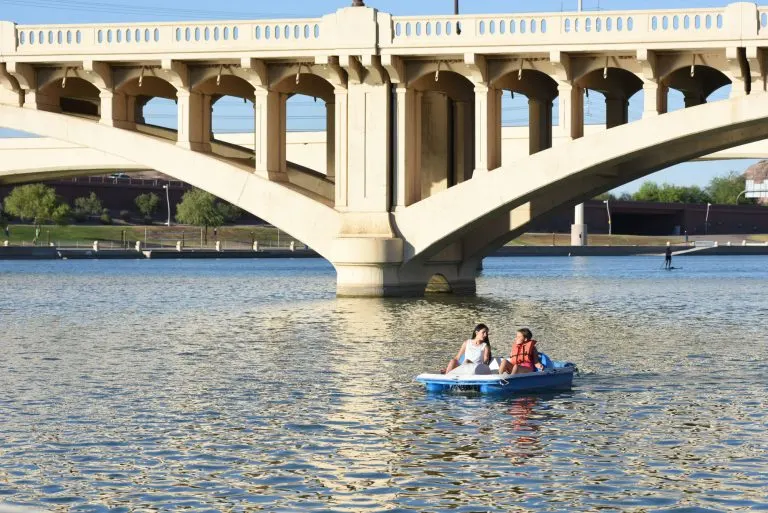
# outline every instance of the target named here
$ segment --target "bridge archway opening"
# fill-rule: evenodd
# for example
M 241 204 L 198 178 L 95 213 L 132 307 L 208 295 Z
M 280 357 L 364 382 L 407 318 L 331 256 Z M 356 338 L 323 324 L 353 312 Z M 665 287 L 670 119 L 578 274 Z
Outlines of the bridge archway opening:
M 715 92 L 723 88 L 731 85 L 731 81 L 721 70 L 705 65 L 695 65 L 678 68 L 665 76 L 662 82 L 668 89 L 667 111 L 669 112 L 706 103 Z M 679 94 L 673 94 L 674 90 Z M 718 94 L 717 98 L 721 98 Z
M 453 290 L 447 278 L 443 274 L 437 273 L 432 276 L 427 283 L 425 289 L 425 294 L 449 294 L 453 292 Z
M 142 116 L 136 120 L 137 124 L 145 125 L 138 130 L 141 131 L 147 131 L 152 134 L 161 136 L 170 140 L 178 140 L 177 132 L 178 128 L 178 117 L 176 101 L 162 97 L 141 97 L 142 104 L 138 107 Z
M 226 157 L 243 158 L 252 158 L 254 141 L 255 126 L 254 111 L 254 87 L 248 81 L 233 75 L 212 75 L 208 78 L 202 81 L 193 88 L 193 92 L 202 95 L 206 98 L 202 105 L 211 110 L 207 114 L 208 133 L 203 135 L 204 140 L 217 142 L 211 146 L 212 152 Z M 244 134 L 241 139 L 234 140 L 226 134 L 239 133 Z
M 65 80 L 53 80 L 41 88 L 38 94 L 42 105 L 48 106 L 52 110 L 64 113 L 95 117 L 100 115 L 100 104 L 99 89 L 91 83 L 79 77 L 69 77 Z
M 321 178 L 327 182 L 322 188 L 327 191 L 323 196 L 333 196 L 327 181 L 334 182 L 336 174 L 335 149 L 337 145 L 336 114 L 336 97 L 334 85 L 323 77 L 311 72 L 302 72 L 300 67 L 297 74 L 287 74 L 272 87 L 273 91 L 281 95 L 282 143 L 284 146 L 283 153 L 290 162 L 286 164 L 291 174 L 292 170 L 308 177 Z M 308 140 L 300 133 L 316 132 L 316 139 Z
M 585 89 L 584 113 L 585 119 L 585 124 L 592 124 L 603 125 L 607 128 L 611 128 L 625 124 L 630 121 L 630 100 L 643 89 L 643 82 L 636 74 L 623 68 L 613 67 L 604 67 L 593 70 L 581 77 L 578 81 L 578 85 Z
M 533 154 L 548 148 L 552 147 L 553 105 L 558 93 L 557 84 L 550 76 L 537 70 L 527 69 L 523 69 L 507 73 L 495 81 L 493 86 L 503 91 L 502 98 L 502 126 L 529 126 L 529 153 Z
M 414 144 L 413 149 L 416 155 L 416 171 L 420 192 L 417 199 L 424 199 L 471 178 L 475 167 L 475 105 L 474 86 L 465 76 L 452 71 L 441 71 L 440 73 L 430 72 L 413 81 L 412 88 L 418 93 L 416 105 L 418 119 L 415 132 L 415 141 L 407 141 Z
M 143 75 L 133 72 L 133 76 L 127 79 L 118 86 L 116 92 L 126 96 L 126 107 L 127 121 L 136 125 L 137 130 L 175 141 L 179 138 L 175 132 L 178 127 L 178 111 L 176 103 L 176 88 L 165 80 L 149 74 Z

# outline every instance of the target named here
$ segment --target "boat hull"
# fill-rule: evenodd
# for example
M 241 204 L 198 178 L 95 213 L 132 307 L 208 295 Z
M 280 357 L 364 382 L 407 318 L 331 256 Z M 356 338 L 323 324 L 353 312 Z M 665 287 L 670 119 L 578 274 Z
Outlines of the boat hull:
M 416 377 L 416 381 L 423 383 L 429 392 L 451 392 L 474 393 L 497 395 L 531 391 L 567 390 L 571 388 L 576 367 L 562 367 L 564 368 L 547 369 L 543 371 L 516 375 L 475 375 L 453 376 L 438 374 L 422 374 Z

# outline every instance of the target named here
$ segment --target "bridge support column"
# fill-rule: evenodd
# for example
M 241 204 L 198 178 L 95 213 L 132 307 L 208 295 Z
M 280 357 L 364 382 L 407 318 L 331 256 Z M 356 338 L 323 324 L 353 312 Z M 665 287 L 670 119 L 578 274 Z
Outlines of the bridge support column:
M 453 100 L 453 164 L 455 176 L 454 183 L 458 184 L 464 181 L 471 179 L 474 166 L 473 139 L 473 125 L 474 117 L 471 103 Z
M 501 166 L 501 97 L 502 91 L 483 84 L 475 84 L 475 172 L 486 172 Z
M 684 95 L 684 102 L 685 108 L 701 105 L 706 103 L 706 98 L 703 92 L 695 91 L 686 91 Z
M 421 188 L 418 163 L 420 159 L 420 138 L 421 110 L 419 98 L 419 93 L 412 89 L 399 85 L 396 89 L 396 114 L 395 131 L 393 139 L 394 148 L 394 161 L 395 172 L 393 184 L 393 208 L 405 207 L 417 202 L 420 198 Z
M 285 134 L 286 130 L 286 116 L 285 95 L 278 92 L 272 91 L 265 87 L 256 87 L 254 101 L 254 131 L 255 173 L 267 179 L 281 181 L 287 181 Z M 329 134 L 328 138 L 333 138 L 333 134 Z
M 192 92 L 186 89 L 179 89 L 177 93 L 178 109 L 178 146 L 197 151 L 210 151 L 211 119 L 211 100 L 210 96 Z
M 644 107 L 642 118 L 646 118 L 656 116 L 667 112 L 667 108 L 668 88 L 654 80 L 645 79 L 643 85 Z
M 452 159 L 450 158 L 452 133 L 451 120 L 452 116 L 450 100 L 447 96 L 439 92 L 429 91 L 422 94 L 422 110 L 420 170 L 421 191 L 420 198 L 424 199 L 448 188 L 451 184 L 452 178 Z
M 528 101 L 529 111 L 529 153 L 534 154 L 549 148 L 552 146 L 552 100 L 544 100 L 531 97 Z
M 100 124 L 122 128 L 129 128 L 135 124 L 128 122 L 128 103 L 126 95 L 107 90 L 102 90 L 99 95 L 100 99 Z
M 580 87 L 567 82 L 561 82 L 558 87 L 560 101 L 559 114 L 560 125 L 564 134 L 572 139 L 576 139 L 583 136 L 584 123 L 584 90 Z M 578 246 L 588 245 L 588 238 L 587 227 L 584 221 L 584 206 L 581 204 L 575 207 L 574 214 L 574 222 L 571 227 L 571 245 Z
M 628 123 L 629 102 L 627 98 L 621 97 L 606 97 L 605 104 L 606 102 L 606 128 L 611 128 Z
M 335 104 L 327 102 L 326 105 L 326 176 L 330 179 L 334 179 L 336 175 L 335 162 Z

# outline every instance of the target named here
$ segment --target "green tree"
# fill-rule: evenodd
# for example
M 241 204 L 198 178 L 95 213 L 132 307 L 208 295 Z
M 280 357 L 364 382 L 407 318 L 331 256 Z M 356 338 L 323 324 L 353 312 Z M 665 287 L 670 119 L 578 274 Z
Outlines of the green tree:
M 645 181 L 638 190 L 632 196 L 633 200 L 638 201 L 658 202 L 660 197 L 659 192 L 659 186 L 655 182 Z
M 709 194 L 697 186 L 678 186 L 666 183 L 659 185 L 653 182 L 647 181 L 642 184 L 640 188 L 632 197 L 636 201 L 660 202 L 665 203 L 688 203 L 695 204 L 706 203 L 710 201 Z
M 198 189 L 193 189 L 184 193 L 181 203 L 177 204 L 176 216 L 177 221 L 181 223 L 204 227 L 204 242 L 207 243 L 207 232 L 209 227 L 221 226 L 225 219 L 217 203 L 216 197 L 209 193 Z
M 217 201 L 217 207 L 224 219 L 224 222 L 227 223 L 233 222 L 239 218 L 243 213 L 242 209 L 228 202 L 221 200 Z
M 10 214 L 14 215 L 24 220 L 31 220 L 35 227 L 35 233 L 39 234 L 40 224 L 47 221 L 51 221 L 60 224 L 67 224 L 71 210 L 67 204 L 62 204 L 57 197 L 53 188 L 40 184 L 30 184 L 14 188 L 4 201 L 5 210 Z
M 76 217 L 80 217 L 84 219 L 90 216 L 96 216 L 101 214 L 103 207 L 101 202 L 94 192 L 90 192 L 89 196 L 85 197 L 79 197 L 74 200 L 74 214 Z
M 720 204 L 736 204 L 737 198 L 746 188 L 746 180 L 743 175 L 733 171 L 726 176 L 713 178 L 709 183 L 706 189 L 713 203 Z
M 152 215 L 157 209 L 161 200 L 158 195 L 154 193 L 139 194 L 135 199 L 135 203 L 145 220 L 151 219 Z
M 614 201 L 618 198 L 612 193 L 606 192 L 594 197 L 593 199 L 596 200 L 605 200 Z

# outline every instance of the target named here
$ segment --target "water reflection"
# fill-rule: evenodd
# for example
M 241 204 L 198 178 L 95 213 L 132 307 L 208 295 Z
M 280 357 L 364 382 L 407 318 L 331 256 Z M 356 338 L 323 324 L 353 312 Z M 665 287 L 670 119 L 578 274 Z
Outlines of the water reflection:
M 121 511 L 187 509 L 193 511 L 447 511 L 593 511 L 598 509 L 644 511 L 759 509 L 768 502 L 765 458 L 768 454 L 766 307 L 754 295 L 768 283 L 767 259 L 692 258 L 678 275 L 656 273 L 650 259 L 487 259 L 476 298 L 437 297 L 419 300 L 334 298 L 332 269 L 324 262 L 3 262 L 4 295 L 0 297 L 0 390 L 0 500 L 41 505 L 56 511 Z M 489 325 L 495 354 L 508 352 L 516 328 L 530 326 L 542 349 L 554 357 L 577 361 L 582 372 L 571 393 L 496 398 L 427 394 L 412 379 L 417 373 L 442 366 L 479 321 Z

